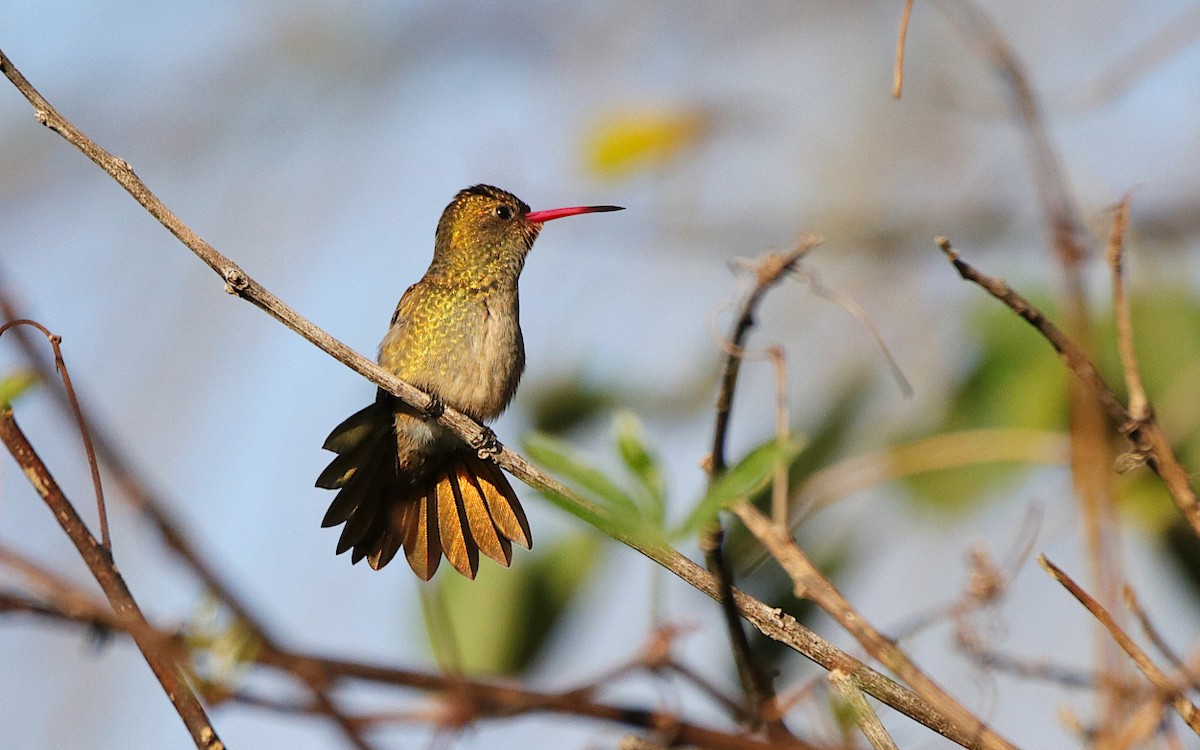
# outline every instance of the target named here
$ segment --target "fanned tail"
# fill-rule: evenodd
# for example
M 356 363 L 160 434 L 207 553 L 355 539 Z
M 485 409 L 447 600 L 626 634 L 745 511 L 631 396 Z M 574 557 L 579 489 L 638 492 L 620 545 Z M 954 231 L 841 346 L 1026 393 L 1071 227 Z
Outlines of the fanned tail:
M 338 555 L 350 549 L 352 564 L 365 558 L 373 569 L 383 568 L 402 549 L 414 573 L 428 581 L 436 571 L 443 555 L 458 572 L 473 580 L 478 569 L 480 552 L 506 567 L 511 563 L 513 542 L 530 549 L 532 542 L 528 521 L 516 495 L 504 474 L 493 462 L 480 458 L 465 445 L 430 458 L 424 467 L 410 475 L 397 471 L 397 445 L 392 407 L 382 400 L 360 410 L 334 429 L 323 447 L 339 454 L 320 475 L 316 486 L 339 491 L 322 521 L 323 528 L 345 524 L 337 545 Z

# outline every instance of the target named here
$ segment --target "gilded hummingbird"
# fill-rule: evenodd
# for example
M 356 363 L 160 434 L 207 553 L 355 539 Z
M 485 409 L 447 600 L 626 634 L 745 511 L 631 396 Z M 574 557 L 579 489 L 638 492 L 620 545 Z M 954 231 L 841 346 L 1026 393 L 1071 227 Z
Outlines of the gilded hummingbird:
M 547 221 L 585 213 L 621 210 L 618 206 L 579 206 L 534 212 L 513 194 L 485 184 L 461 190 L 442 213 L 436 232 L 433 259 L 424 276 L 403 293 L 379 349 L 378 364 L 433 397 L 434 405 L 424 414 L 379 389 L 375 402 L 346 419 L 332 431 L 322 447 L 338 454 L 316 481 L 317 487 L 340 490 L 322 521 L 323 528 L 345 523 L 336 550 L 338 555 L 350 549 L 352 564 L 365 558 L 374 570 L 387 565 L 402 547 L 411 569 L 424 581 L 433 577 L 443 555 L 464 577 L 475 578 L 481 552 L 506 567 L 511 563 L 513 541 L 529 549 L 532 543 L 528 521 L 515 493 L 498 466 L 434 421 L 442 406 L 450 406 L 481 422 L 497 417 L 513 398 L 525 365 L 523 339 L 519 324 L 518 279 L 529 251 Z

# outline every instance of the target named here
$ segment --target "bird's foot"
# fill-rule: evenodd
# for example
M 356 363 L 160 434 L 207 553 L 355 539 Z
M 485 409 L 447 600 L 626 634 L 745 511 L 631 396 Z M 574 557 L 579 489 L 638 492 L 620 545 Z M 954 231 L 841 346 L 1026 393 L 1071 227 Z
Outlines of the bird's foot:
M 424 419 L 429 421 L 436 420 L 444 414 L 445 410 L 445 405 L 439 396 L 435 394 L 430 394 L 430 399 L 429 404 L 425 407 L 423 415 Z
M 477 455 L 482 459 L 486 459 L 497 454 L 502 450 L 502 446 L 494 432 L 490 427 L 485 426 L 481 426 L 481 433 L 470 441 L 470 446 L 477 451 Z

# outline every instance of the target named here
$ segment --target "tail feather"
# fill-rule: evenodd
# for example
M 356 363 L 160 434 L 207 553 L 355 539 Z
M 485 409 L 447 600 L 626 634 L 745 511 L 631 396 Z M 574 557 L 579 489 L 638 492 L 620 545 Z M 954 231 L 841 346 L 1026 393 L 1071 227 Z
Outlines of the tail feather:
M 527 518 L 510 484 L 496 465 L 471 454 L 467 454 L 474 464 L 468 468 L 473 471 L 483 491 L 489 511 L 497 528 L 503 536 L 529 549 L 532 545 L 532 538 Z
M 381 487 L 379 480 L 386 471 L 385 464 L 389 457 L 380 449 L 387 442 L 380 440 L 366 442 L 364 450 L 356 450 L 342 455 L 335 459 L 322 474 L 322 478 L 331 473 L 333 467 L 349 457 L 357 457 L 358 463 L 343 474 L 344 479 L 339 479 L 337 486 L 328 488 L 341 490 L 331 504 L 322 520 L 322 527 L 326 528 L 338 525 L 348 520 L 362 507 L 370 508 L 377 502 Z M 319 478 L 317 487 L 324 487 Z
M 401 530 L 390 525 L 389 524 L 378 538 L 378 542 L 374 549 L 366 558 L 371 568 L 378 570 L 388 564 L 395 556 L 402 546 L 403 536 Z
M 340 454 L 344 453 L 361 444 L 367 436 L 378 430 L 381 424 L 391 424 L 390 411 L 383 401 L 377 401 L 357 411 L 333 429 L 323 445 L 323 449 Z
M 414 573 L 424 580 L 429 581 L 438 568 L 441 558 L 441 545 L 436 513 L 436 493 L 431 489 L 430 494 L 420 497 L 415 514 L 410 512 L 404 532 L 403 544 L 407 560 Z
M 453 474 L 448 474 L 457 499 L 464 511 L 471 534 L 482 553 L 506 567 L 511 563 L 511 543 L 506 547 L 501 541 L 506 539 L 501 536 L 487 508 L 484 492 L 475 476 L 466 469 L 465 464 L 459 464 Z
M 361 442 L 337 456 L 321 473 L 316 482 L 317 487 L 325 489 L 339 489 L 345 486 L 353 477 L 357 470 L 371 460 L 387 436 L 386 424 L 364 435 Z
M 479 548 L 469 527 L 461 501 L 454 489 L 454 471 L 449 471 L 437 481 L 431 497 L 436 497 L 438 522 L 438 528 L 445 557 L 458 572 L 469 579 L 474 579 L 479 563 Z
M 316 486 L 340 490 L 322 520 L 324 528 L 344 524 L 336 547 L 338 555 L 350 550 L 352 564 L 365 558 L 374 570 L 384 567 L 402 550 L 411 568 L 421 579 L 430 580 L 444 556 L 461 575 L 473 579 L 478 571 L 480 552 L 506 567 L 511 563 L 513 541 L 529 549 L 532 543 L 528 521 L 512 487 L 500 469 L 464 446 L 426 457 L 423 467 L 409 474 L 398 469 L 394 412 L 387 402 L 377 402 L 349 417 L 332 432 L 324 446 L 339 454 L 320 475 Z

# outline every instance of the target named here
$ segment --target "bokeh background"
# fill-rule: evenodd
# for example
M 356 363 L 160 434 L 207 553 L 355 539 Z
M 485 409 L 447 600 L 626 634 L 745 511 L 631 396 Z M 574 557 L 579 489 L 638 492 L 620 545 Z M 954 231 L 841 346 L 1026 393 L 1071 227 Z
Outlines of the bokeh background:
M 998 77 L 931 4 L 917 3 L 910 30 L 903 99 L 889 96 L 900 3 L 382 2 L 35 2 L 5 4 L 1 47 L 65 117 L 119 156 L 189 225 L 301 313 L 360 351 L 372 354 L 401 292 L 425 270 L 439 212 L 459 188 L 483 181 L 510 189 L 534 207 L 616 202 L 627 212 L 554 223 L 543 233 L 522 277 L 522 311 L 529 366 L 520 395 L 494 428 L 512 446 L 535 428 L 554 430 L 620 477 L 610 426 L 618 409 L 636 414 L 662 462 L 676 516 L 703 492 L 719 343 L 744 280 L 736 260 L 790 247 L 803 231 L 826 237 L 807 263 L 824 284 L 860 301 L 912 382 L 916 396 L 902 398 L 869 334 L 843 310 L 788 282 L 768 300 L 751 344 L 785 346 L 793 426 L 825 450 L 809 470 L 946 430 L 981 427 L 1034 429 L 1047 442 L 1030 461 L 1002 472 L 971 469 L 860 489 L 806 522 L 800 534 L 864 613 L 892 633 L 960 595 L 976 544 L 1017 570 L 1009 597 L 981 617 L 980 628 L 998 649 L 1087 669 L 1095 644 L 1086 615 L 1019 553 L 1028 544 L 1083 576 L 1085 556 L 1062 447 L 1064 374 L 1049 349 L 951 272 L 932 241 L 945 233 L 979 265 L 1050 303 L 1057 285 L 1024 141 L 1008 116 Z M 222 573 L 294 647 L 434 669 L 416 583 L 399 562 L 379 574 L 332 555 L 338 532 L 318 528 L 330 494 L 313 488 L 327 430 L 373 396 L 373 387 L 251 306 L 223 293 L 221 283 L 98 169 L 34 120 L 28 104 L 6 83 L 0 87 L 0 275 L 25 312 L 61 335 L 75 382 L 91 413 L 113 431 Z M 1039 91 L 1084 221 L 1103 243 L 1114 202 L 1135 187 L 1129 262 L 1152 397 L 1187 458 L 1200 426 L 1196 235 L 1200 223 L 1200 20 L 1188 2 L 990 2 L 987 6 Z M 522 678 L 542 689 L 566 688 L 633 656 L 658 616 L 687 627 L 679 657 L 732 691 L 734 682 L 716 606 L 622 546 L 596 543 L 579 522 L 523 489 L 538 545 L 513 565 L 569 573 L 565 594 L 532 618 L 546 628 L 512 624 L 509 636 L 526 641 Z M 189 739 L 137 652 L 122 640 L 97 645 L 76 629 L 12 617 L 0 621 L 0 723 L 8 747 L 184 747 Z M 957 652 L 946 622 L 904 641 L 917 660 L 1017 744 L 1059 748 L 1072 741 L 1055 710 L 1093 715 L 1090 695 L 982 669 Z M 1170 641 L 1186 650 L 1197 632 L 1196 592 L 1165 539 L 1171 513 L 1161 488 L 1135 478 L 1122 484 L 1129 502 L 1119 546 L 1127 576 Z M 200 588 L 113 490 L 112 523 L 118 563 L 145 609 L 166 622 L 205 622 L 211 608 Z M 0 541 L 90 585 L 86 569 L 10 460 L 0 461 Z M 457 747 L 612 747 L 623 730 L 559 717 L 485 722 L 464 732 Z M 86 467 L 74 430 L 37 387 L 17 401 L 17 417 L 79 506 L 90 506 Z M 326 724 L 229 704 L 213 712 L 229 747 L 326 748 L 343 740 Z M 739 456 L 772 434 L 774 394 L 769 364 L 748 364 L 734 414 L 731 453 Z M 527 601 L 492 568 L 470 587 L 445 586 L 467 643 L 481 608 Z M 647 678 L 615 684 L 605 697 L 670 706 L 675 694 Z M 940 737 L 885 710 L 884 719 L 904 747 L 943 747 Z M 1096 258 L 1086 273 L 1098 320 L 1108 321 L 1107 272 Z M 835 735 L 819 697 L 794 719 L 811 736 Z M 427 729 L 401 725 L 379 733 L 386 747 L 425 747 Z M 794 655 L 780 662 L 786 685 L 820 674 Z M 351 695 L 358 707 L 395 706 L 397 693 Z M 859 653 L 825 618 L 810 618 L 820 633 Z M 0 347 L 0 375 L 21 366 L 8 342 Z M 686 715 L 719 724 L 715 709 L 700 701 Z

